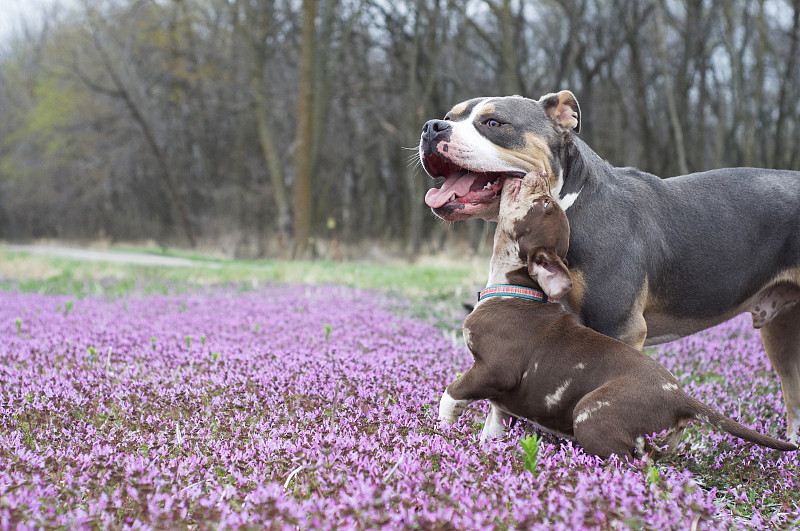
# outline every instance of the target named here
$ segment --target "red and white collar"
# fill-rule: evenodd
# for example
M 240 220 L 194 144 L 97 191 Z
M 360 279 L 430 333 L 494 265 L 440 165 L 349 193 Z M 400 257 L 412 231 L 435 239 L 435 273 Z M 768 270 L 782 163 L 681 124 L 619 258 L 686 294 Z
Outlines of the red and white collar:
M 557 300 L 549 297 L 542 290 L 513 285 L 502 284 L 498 285 L 489 286 L 478 293 L 478 301 L 493 296 L 511 296 L 550 303 L 557 302 Z

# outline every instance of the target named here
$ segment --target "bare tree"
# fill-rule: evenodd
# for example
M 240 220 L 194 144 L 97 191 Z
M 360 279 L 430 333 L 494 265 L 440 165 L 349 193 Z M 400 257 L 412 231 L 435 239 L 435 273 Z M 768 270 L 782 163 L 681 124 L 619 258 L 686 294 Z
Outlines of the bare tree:
M 291 231 L 291 207 L 287 187 L 283 156 L 274 135 L 277 120 L 274 114 L 277 107 L 269 98 L 265 86 L 270 80 L 267 72 L 270 60 L 279 52 L 280 23 L 278 8 L 275 1 L 241 0 L 233 3 L 223 2 L 230 8 L 231 18 L 237 39 L 242 42 L 241 49 L 247 64 L 249 94 L 251 96 L 259 142 L 269 178 L 277 213 L 277 233 L 281 241 L 286 245 Z
M 158 174 L 168 193 L 176 211 L 186 237 L 192 247 L 196 246 L 197 242 L 194 229 L 190 220 L 181 194 L 166 155 L 142 106 L 139 102 L 133 91 L 123 79 L 122 74 L 105 43 L 111 41 L 103 30 L 102 13 L 86 4 L 86 19 L 91 30 L 91 36 L 105 73 L 111 81 L 111 87 L 106 86 L 100 81 L 93 80 L 75 64 L 75 73 L 93 91 L 117 98 L 123 101 L 133 120 L 139 127 L 157 163 Z M 119 57 L 125 60 L 125 55 Z
M 270 0 L 112 0 L 85 2 L 73 13 L 50 13 L 43 33 L 31 30 L 0 50 L 0 237 L 154 239 L 166 245 L 215 245 L 235 255 L 338 256 L 337 243 L 361 247 L 363 241 L 388 240 L 408 255 L 437 248 L 455 238 L 479 247 L 487 241 L 485 222 L 445 225 L 430 214 L 423 201 L 428 179 L 415 162 L 415 148 L 423 122 L 443 115 L 453 104 L 471 97 L 517 93 L 532 97 L 567 87 L 577 94 L 582 108 L 582 138 L 614 164 L 634 165 L 663 176 L 714 167 L 743 164 L 800 169 L 800 108 L 800 0 L 544 0 L 535 3 L 518 0 L 308 0 L 301 2 Z
M 292 255 L 296 257 L 303 256 L 308 252 L 311 237 L 313 209 L 312 179 L 313 163 L 313 138 L 314 114 L 313 102 L 314 90 L 314 57 L 316 38 L 316 24 L 317 4 L 316 0 L 303 0 L 302 14 L 303 18 L 301 45 L 300 70 L 298 85 L 297 128 L 295 144 L 295 173 L 292 193 L 294 212 L 294 239 Z
M 792 18 L 788 39 L 789 43 L 786 58 L 777 101 L 778 115 L 775 126 L 774 145 L 772 160 L 778 166 L 789 165 L 792 159 L 792 152 L 797 151 L 796 147 L 788 150 L 789 142 L 785 132 L 787 123 L 797 115 L 791 111 L 797 108 L 797 87 L 800 81 L 800 72 L 797 67 L 800 62 L 800 0 L 791 0 Z

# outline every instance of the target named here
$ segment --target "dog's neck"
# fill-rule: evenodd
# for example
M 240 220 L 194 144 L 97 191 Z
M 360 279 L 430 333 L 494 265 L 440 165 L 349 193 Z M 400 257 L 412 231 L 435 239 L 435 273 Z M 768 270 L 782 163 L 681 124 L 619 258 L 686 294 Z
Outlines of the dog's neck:
M 527 264 L 520 255 L 519 243 L 513 235 L 513 225 L 529 213 L 535 199 L 548 192 L 546 184 L 546 173 L 544 173 L 540 182 L 513 181 L 505 185 L 502 194 L 497 226 L 494 233 L 493 246 L 493 252 L 490 262 L 490 268 L 487 286 L 508 284 L 539 289 L 538 284 L 528 275 Z
M 607 167 L 609 175 L 613 175 L 610 170 L 611 166 L 601 158 L 586 144 L 579 138 L 573 134 L 569 142 L 562 147 L 558 156 L 558 169 L 556 183 L 552 191 L 553 195 L 561 207 L 566 211 L 572 206 L 583 191 L 595 187 L 598 181 L 605 177 L 605 171 Z M 590 167 L 594 171 L 589 171 Z
M 537 283 L 529 276 L 526 263 L 519 257 L 519 244 L 498 226 L 494 236 L 493 253 L 490 262 L 490 268 L 487 287 L 495 285 L 508 284 L 537 289 L 541 289 Z

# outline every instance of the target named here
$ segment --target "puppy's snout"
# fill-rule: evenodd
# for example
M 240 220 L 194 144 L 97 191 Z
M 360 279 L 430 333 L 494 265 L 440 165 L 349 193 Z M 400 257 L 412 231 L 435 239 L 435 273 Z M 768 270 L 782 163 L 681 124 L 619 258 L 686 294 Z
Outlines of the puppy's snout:
M 441 140 L 448 141 L 452 130 L 451 124 L 443 120 L 430 120 L 423 125 L 422 133 L 423 137 L 429 141 L 439 141 Z

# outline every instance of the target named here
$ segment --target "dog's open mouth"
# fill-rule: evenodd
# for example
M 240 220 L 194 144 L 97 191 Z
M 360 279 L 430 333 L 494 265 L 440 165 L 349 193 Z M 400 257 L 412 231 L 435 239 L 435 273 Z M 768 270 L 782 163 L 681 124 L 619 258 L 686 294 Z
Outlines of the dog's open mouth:
M 422 160 L 426 171 L 433 177 L 445 177 L 444 183 L 438 188 L 432 188 L 426 192 L 425 201 L 428 206 L 434 209 L 439 209 L 447 205 L 452 208 L 458 208 L 458 205 L 474 205 L 491 202 L 500 195 L 506 178 L 520 178 L 524 176 L 524 172 L 499 172 L 471 171 L 467 168 L 463 168 L 436 154 L 430 154 Z

